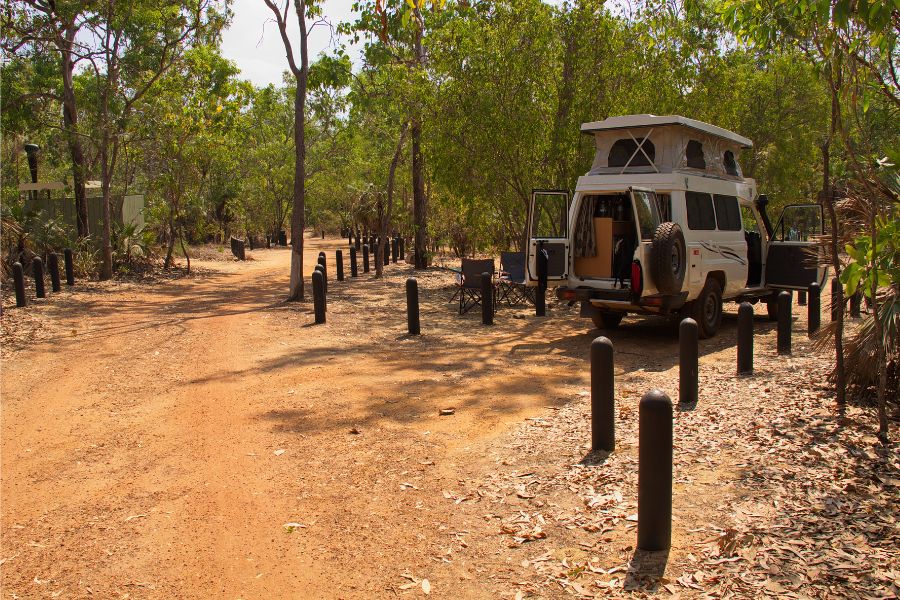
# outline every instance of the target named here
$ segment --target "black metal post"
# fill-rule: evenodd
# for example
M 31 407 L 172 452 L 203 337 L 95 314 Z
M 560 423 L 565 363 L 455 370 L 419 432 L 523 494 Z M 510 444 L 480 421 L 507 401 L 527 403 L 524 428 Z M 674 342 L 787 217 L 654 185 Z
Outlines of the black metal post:
M 64 250 L 64 261 L 65 267 L 66 281 L 68 286 L 74 286 L 75 282 L 74 270 L 74 266 L 73 251 L 68 248 Z
M 336 250 L 335 254 L 336 258 L 336 269 L 337 281 L 344 281 L 343 260 L 343 255 L 341 250 Z
M 819 284 L 814 282 L 809 285 L 808 322 L 808 335 L 811 336 L 818 331 L 821 325 L 821 293 Z
M 484 325 L 492 325 L 493 321 L 494 303 L 493 292 L 492 275 L 486 271 L 481 274 L 481 294 L 482 316 L 482 321 Z
M 28 300 L 25 291 L 24 272 L 22 264 L 16 261 L 13 265 L 13 273 L 16 301 L 16 307 L 23 307 L 27 306 Z
M 58 255 L 55 253 L 50 253 L 48 257 L 48 265 L 51 281 L 51 288 L 53 292 L 59 292 L 61 288 L 60 283 L 60 279 Z
M 45 290 L 43 261 L 39 256 L 34 257 L 32 262 L 33 270 L 33 276 L 35 280 L 36 298 L 46 298 Z
M 665 393 L 659 390 L 647 392 L 640 400 L 639 409 L 638 535 L 637 548 L 646 551 L 659 551 L 669 549 L 671 544 L 673 436 L 673 412 L 671 400 Z
M 686 318 L 681 321 L 679 328 L 680 359 L 679 364 L 679 404 L 692 404 L 698 402 L 698 376 L 699 366 L 698 362 L 699 348 L 699 330 L 696 321 L 690 318 Z
M 361 251 L 362 244 L 359 232 L 357 230 L 356 234 L 354 247 L 357 252 Z
M 546 297 L 548 270 L 548 256 L 543 246 L 543 242 L 539 242 L 536 255 L 536 267 L 538 279 L 538 284 L 535 296 L 535 306 L 536 316 L 542 317 L 546 315 Z
M 322 324 L 326 322 L 326 302 L 323 272 L 317 268 L 312 274 L 315 321 L 316 324 Z
M 325 292 L 327 295 L 328 288 L 328 284 L 327 267 L 326 260 L 325 256 L 319 256 L 318 261 L 318 266 L 321 266 L 321 269 L 323 277 L 323 284 Z
M 592 451 L 602 451 L 612 452 L 615 448 L 614 370 L 614 351 L 612 342 L 606 337 L 601 336 L 592 341 L 590 350 L 591 386 L 591 417 Z
M 753 321 L 754 313 L 752 305 L 748 302 L 742 302 L 739 307 L 738 314 L 737 369 L 738 375 L 747 375 L 753 373 L 754 326 Z
M 787 355 L 791 354 L 791 335 L 792 317 L 791 296 L 790 292 L 783 291 L 778 294 L 778 310 L 777 333 L 777 353 Z
M 413 278 L 408 278 L 406 282 L 407 311 L 408 323 L 408 332 L 412 335 L 420 335 L 420 316 L 417 279 Z
M 399 255 L 401 260 L 405 261 L 405 242 L 403 237 L 399 237 L 398 239 Z
M 807 304 L 807 292 L 804 290 L 799 290 L 798 293 L 798 305 L 801 306 L 806 306 Z
M 390 263 L 390 244 L 389 240 L 385 239 L 381 245 L 380 243 L 380 247 L 382 247 L 382 251 L 383 265 L 387 267 Z
M 391 245 L 392 263 L 396 264 L 398 262 L 398 258 L 399 250 L 398 243 L 396 238 L 391 238 Z
M 370 246 L 367 244 L 363 246 L 363 272 L 368 274 L 369 270 L 369 250 Z
M 354 247 L 350 247 L 350 255 L 351 277 L 355 278 L 358 276 L 357 253 L 357 249 Z
M 832 278 L 831 283 L 831 321 L 833 322 L 837 321 L 838 311 L 843 311 L 843 306 L 838 306 L 838 299 L 840 284 L 838 278 Z
M 247 234 L 247 241 L 249 248 L 250 252 L 254 250 L 254 245 L 253 236 L 249 234 Z

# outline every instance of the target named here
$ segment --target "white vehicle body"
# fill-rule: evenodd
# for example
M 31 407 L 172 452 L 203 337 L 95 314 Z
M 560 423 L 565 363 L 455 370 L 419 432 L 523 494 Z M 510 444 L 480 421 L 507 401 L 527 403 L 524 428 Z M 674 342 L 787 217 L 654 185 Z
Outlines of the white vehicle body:
M 547 285 L 557 285 L 560 299 L 582 302 L 582 315 L 594 317 L 595 323 L 614 327 L 625 313 L 682 314 L 697 317 L 704 338 L 714 334 L 720 320 L 722 300 L 770 300 L 777 289 L 805 289 L 814 281 L 823 284 L 825 273 L 809 257 L 823 226 L 819 205 L 788 206 L 774 229 L 765 214 L 765 200 L 758 200 L 755 180 L 743 177 L 737 160 L 741 150 L 753 147 L 749 139 L 708 124 L 678 116 L 630 115 L 582 125 L 581 131 L 594 136 L 597 149 L 591 171 L 579 178 L 571 204 L 565 191 L 535 190 L 529 213 L 527 270 L 531 284 L 538 284 L 538 255 L 547 256 Z

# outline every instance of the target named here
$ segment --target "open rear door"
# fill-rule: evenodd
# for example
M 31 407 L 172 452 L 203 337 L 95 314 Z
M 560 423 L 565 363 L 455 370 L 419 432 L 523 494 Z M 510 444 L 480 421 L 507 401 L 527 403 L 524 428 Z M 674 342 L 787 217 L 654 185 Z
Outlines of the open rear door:
M 533 190 L 528 213 L 527 238 L 527 277 L 529 283 L 536 284 L 538 275 L 536 258 L 539 251 L 546 251 L 548 258 L 548 282 L 567 281 L 569 260 L 568 217 L 568 192 L 559 190 Z
M 774 230 L 768 245 L 765 272 L 765 285 L 774 288 L 804 290 L 814 281 L 823 286 L 827 268 L 821 267 L 819 239 L 823 232 L 823 221 L 822 208 L 819 204 L 786 205 Z

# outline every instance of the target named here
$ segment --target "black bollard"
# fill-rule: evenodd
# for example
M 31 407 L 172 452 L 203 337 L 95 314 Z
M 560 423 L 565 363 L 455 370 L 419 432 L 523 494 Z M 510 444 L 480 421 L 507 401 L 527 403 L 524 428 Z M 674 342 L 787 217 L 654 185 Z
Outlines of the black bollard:
M 543 247 L 543 243 L 539 241 L 536 257 L 536 267 L 538 279 L 538 284 L 535 296 L 535 315 L 541 317 L 546 316 L 546 296 L 548 269 L 548 256 Z
M 350 257 L 351 277 L 354 278 L 358 276 L 357 257 L 357 249 L 354 247 L 350 247 Z
M 27 297 L 25 292 L 24 271 L 21 263 L 15 262 L 13 265 L 13 273 L 16 301 L 16 307 L 24 307 L 28 305 Z
M 801 306 L 806 306 L 807 304 L 807 292 L 804 290 L 799 290 L 798 293 L 798 305 Z
M 406 282 L 407 309 L 408 325 L 408 332 L 412 335 L 420 335 L 420 317 L 417 280 L 414 278 L 408 278 Z
M 391 247 L 392 261 L 395 265 L 398 261 L 398 257 L 399 251 L 398 243 L 396 238 L 391 238 Z
M 336 250 L 335 254 L 336 258 L 336 271 L 337 281 L 344 281 L 343 260 L 342 250 Z
M 592 341 L 590 350 L 591 374 L 591 417 L 592 451 L 602 451 L 612 452 L 615 448 L 614 370 L 614 355 L 613 344 L 608 338 L 601 336 Z
M 850 298 L 850 314 L 851 318 L 860 318 L 861 314 L 861 307 L 862 295 L 858 289 Z
M 316 269 L 312 274 L 315 321 L 316 324 L 322 324 L 326 322 L 326 301 L 323 275 L 321 269 Z
M 65 267 L 66 281 L 68 286 L 74 286 L 75 282 L 74 271 L 74 265 L 73 254 L 72 250 L 68 248 L 64 250 L 64 261 Z
M 753 373 L 753 360 L 754 332 L 753 319 L 754 313 L 752 305 L 748 302 L 742 302 L 739 307 L 738 316 L 737 368 L 738 375 L 747 375 Z
M 486 271 L 481 274 L 481 289 L 482 321 L 484 325 L 493 325 L 494 301 L 492 275 Z
M 247 241 L 249 248 L 249 250 L 253 251 L 254 249 L 254 243 L 253 236 L 249 234 L 247 236 Z
M 35 280 L 36 298 L 46 298 L 45 290 L 43 262 L 41 258 L 36 256 L 32 261 L 33 271 L 33 276 Z
M 327 295 L 328 287 L 328 283 L 327 268 L 326 259 L 323 252 L 321 253 L 318 259 L 318 266 L 321 266 L 321 269 L 323 277 L 323 284 L 325 292 Z
M 383 265 L 387 267 L 390 263 L 390 249 L 389 240 L 384 240 L 382 245 L 383 249 L 382 251 Z
M 792 317 L 791 296 L 790 292 L 783 291 L 778 294 L 778 310 L 777 333 L 777 354 L 791 355 L 791 335 Z
M 671 544 L 672 499 L 673 427 L 673 412 L 671 400 L 665 393 L 659 390 L 651 390 L 641 398 L 639 406 L 638 538 L 637 547 L 645 551 L 659 551 L 669 549 Z
M 48 267 L 51 280 L 51 288 L 53 292 L 59 292 L 61 288 L 60 283 L 60 279 L 58 255 L 55 253 L 50 253 L 48 257 Z
M 692 404 L 698 402 L 698 350 L 699 330 L 696 321 L 690 318 L 686 318 L 680 322 L 679 331 L 679 342 L 680 346 L 679 365 L 679 404 Z
M 398 237 L 398 249 L 400 260 L 403 260 L 405 263 L 405 242 L 403 237 Z
M 370 246 L 367 244 L 363 246 L 363 272 L 368 274 L 369 270 L 369 250 Z
M 326 231 L 322 230 L 321 235 L 321 239 L 324 240 L 325 238 L 325 232 Z
M 838 278 L 832 278 L 831 283 L 831 321 L 833 322 L 837 321 L 838 315 L 838 310 L 843 311 L 843 306 L 840 306 L 838 300 L 840 284 Z
M 819 284 L 814 282 L 809 285 L 808 291 L 809 295 L 808 310 L 808 334 L 810 337 L 818 331 L 821 325 L 821 293 Z
M 349 246 L 353 246 L 354 242 L 354 238 L 352 229 L 351 229 L 348 234 L 348 244 Z

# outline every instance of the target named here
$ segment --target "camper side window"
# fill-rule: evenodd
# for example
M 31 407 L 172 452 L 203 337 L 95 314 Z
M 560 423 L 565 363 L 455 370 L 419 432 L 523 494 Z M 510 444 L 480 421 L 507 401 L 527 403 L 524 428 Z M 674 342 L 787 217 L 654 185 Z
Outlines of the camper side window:
M 741 218 L 738 200 L 735 196 L 722 195 L 716 194 L 714 200 L 717 225 L 719 230 L 728 231 L 737 231 L 741 230 Z
M 651 166 L 651 161 L 655 160 L 655 148 L 653 144 L 650 140 L 644 140 L 641 146 L 642 151 L 638 151 L 638 144 L 632 139 L 628 138 L 624 138 L 616 141 L 611 148 L 608 157 L 608 167 L 629 167 Z
M 697 192 L 685 191 L 688 227 L 692 230 L 716 230 L 716 225 L 715 214 L 713 210 L 712 198 L 710 194 Z

